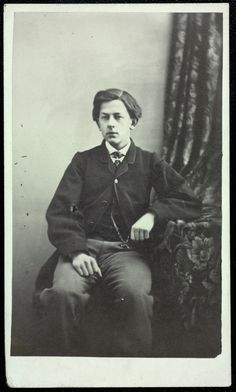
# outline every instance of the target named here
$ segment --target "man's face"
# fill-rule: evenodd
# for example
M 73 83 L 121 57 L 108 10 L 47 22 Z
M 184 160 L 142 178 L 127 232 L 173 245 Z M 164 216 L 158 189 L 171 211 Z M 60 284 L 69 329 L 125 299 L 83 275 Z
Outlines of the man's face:
M 109 102 L 105 102 L 101 105 L 100 112 L 98 120 L 98 126 L 105 140 L 111 144 L 114 148 L 119 149 L 123 148 L 129 141 L 130 137 L 130 131 L 132 128 L 132 121 L 126 108 L 122 101 L 118 100 L 114 100 Z

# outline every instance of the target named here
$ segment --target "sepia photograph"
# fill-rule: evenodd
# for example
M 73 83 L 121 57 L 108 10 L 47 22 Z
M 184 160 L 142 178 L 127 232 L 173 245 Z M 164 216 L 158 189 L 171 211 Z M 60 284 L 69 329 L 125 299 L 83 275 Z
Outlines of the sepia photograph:
M 191 4 L 173 5 L 142 4 L 38 5 L 7 5 L 5 9 L 5 28 L 9 33 L 5 43 L 5 100 L 7 112 L 5 130 L 5 178 L 6 192 L 11 195 L 6 203 L 6 271 L 6 348 L 8 378 L 12 386 L 76 386 L 225 386 L 230 384 L 229 258 L 228 145 L 228 4 L 211 4 L 191 8 Z M 98 372 L 100 365 L 105 375 L 103 380 L 95 373 L 93 382 L 87 372 L 83 372 L 84 380 L 61 381 L 59 361 L 65 372 L 76 371 L 76 367 L 88 369 L 90 362 Z M 160 369 L 165 369 L 169 360 L 174 369 L 173 380 L 169 380 L 170 369 L 160 376 Z M 32 366 L 34 361 L 38 368 L 24 379 L 27 363 Z M 54 371 L 43 372 L 55 360 Z M 112 382 L 107 372 L 118 371 Z M 221 368 L 222 378 L 212 369 Z M 139 367 L 146 370 L 139 376 Z

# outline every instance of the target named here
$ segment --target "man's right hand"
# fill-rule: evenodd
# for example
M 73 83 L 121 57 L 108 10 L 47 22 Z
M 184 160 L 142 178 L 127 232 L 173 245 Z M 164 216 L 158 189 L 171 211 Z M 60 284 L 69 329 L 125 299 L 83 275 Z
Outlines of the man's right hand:
M 73 256 L 72 263 L 73 266 L 78 273 L 82 276 L 87 276 L 92 275 L 96 272 L 101 278 L 102 276 L 101 270 L 99 267 L 95 258 L 83 253 Z

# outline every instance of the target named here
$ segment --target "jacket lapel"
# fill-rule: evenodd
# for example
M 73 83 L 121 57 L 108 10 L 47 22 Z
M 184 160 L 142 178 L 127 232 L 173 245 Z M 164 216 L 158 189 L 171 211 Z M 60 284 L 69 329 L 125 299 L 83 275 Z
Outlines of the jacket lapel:
M 126 156 L 122 162 L 122 164 L 117 168 L 116 175 L 118 177 L 122 175 L 128 171 L 128 166 L 129 164 L 133 164 L 135 162 L 136 152 L 136 147 L 134 143 L 131 138 L 131 144 Z
M 107 165 L 110 172 L 114 174 L 116 170 L 116 168 L 111 159 L 108 152 L 106 146 L 105 147 L 105 142 L 104 139 L 101 145 L 100 152 L 100 156 L 99 158 L 101 162 Z

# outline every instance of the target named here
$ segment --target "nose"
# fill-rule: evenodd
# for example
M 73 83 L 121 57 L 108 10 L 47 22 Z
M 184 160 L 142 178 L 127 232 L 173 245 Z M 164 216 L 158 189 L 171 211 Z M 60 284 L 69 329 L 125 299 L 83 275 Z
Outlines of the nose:
M 114 118 L 110 117 L 108 121 L 107 125 L 109 128 L 113 128 L 115 125 L 115 123 Z

